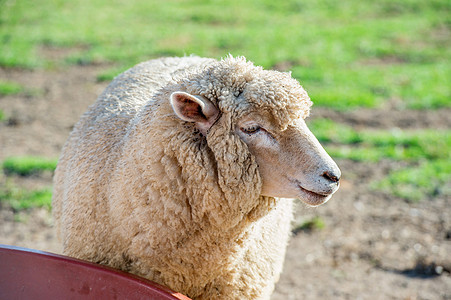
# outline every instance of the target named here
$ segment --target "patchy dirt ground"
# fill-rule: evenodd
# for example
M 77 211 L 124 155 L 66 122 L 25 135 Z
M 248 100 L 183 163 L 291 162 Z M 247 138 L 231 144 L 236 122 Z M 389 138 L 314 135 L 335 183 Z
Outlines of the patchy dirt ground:
M 368 183 L 381 178 L 404 164 L 385 161 L 376 164 L 337 160 L 343 172 L 343 180 L 340 191 L 326 204 L 318 208 L 308 208 L 298 203 L 295 224 L 299 224 L 314 217 L 320 217 L 325 223 L 325 228 L 308 231 L 299 231 L 293 235 L 288 249 L 284 271 L 271 299 L 403 299 L 407 300 L 432 299 L 451 299 L 451 199 L 441 198 L 425 199 L 417 203 L 410 203 L 370 189 Z M 32 71 L 0 69 L 0 79 L 19 82 L 28 88 L 23 94 L 0 98 L 0 107 L 5 113 L 7 120 L 0 123 L 0 161 L 9 156 L 30 155 L 57 157 L 72 127 L 81 115 L 107 85 L 96 81 L 96 75 L 109 66 L 82 66 L 63 70 L 43 71 Z M 425 111 L 397 110 L 395 101 L 378 110 L 361 110 L 345 113 L 339 113 L 325 109 L 314 108 L 312 118 L 326 117 L 361 129 L 370 128 L 451 128 L 451 110 Z M 10 208 L 0 205 L 0 243 L 26 247 L 53 252 L 59 252 L 59 246 L 54 234 L 51 215 L 44 208 L 14 214 Z M 0 173 L 0 183 L 4 184 L 8 180 L 20 186 L 35 188 L 50 186 L 52 174 L 45 173 L 38 176 L 7 178 Z

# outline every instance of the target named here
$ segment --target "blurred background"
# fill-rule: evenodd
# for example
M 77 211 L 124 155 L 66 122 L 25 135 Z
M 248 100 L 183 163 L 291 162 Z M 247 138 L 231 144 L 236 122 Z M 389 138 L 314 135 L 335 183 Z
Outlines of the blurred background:
M 0 0 L 0 243 L 58 252 L 59 246 L 52 229 L 51 206 L 52 177 L 62 145 L 79 117 L 116 75 L 142 61 L 163 56 L 200 55 L 219 59 L 229 54 L 245 57 L 264 68 L 290 72 L 306 89 L 314 103 L 308 125 L 342 169 L 343 177 L 341 189 L 327 204 L 314 209 L 298 203 L 284 271 L 271 299 L 451 299 L 451 0 L 356 0 L 218 1 L 72 0 Z

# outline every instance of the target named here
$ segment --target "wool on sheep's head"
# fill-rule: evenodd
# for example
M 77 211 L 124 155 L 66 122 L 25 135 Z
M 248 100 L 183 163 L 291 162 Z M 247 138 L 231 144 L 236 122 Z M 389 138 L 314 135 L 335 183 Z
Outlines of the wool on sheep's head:
M 242 57 L 235 57 L 229 56 L 215 63 L 181 81 L 181 86 L 189 93 L 202 96 L 208 99 L 218 107 L 222 113 L 230 113 L 232 118 L 236 118 L 255 108 L 267 110 L 271 112 L 282 130 L 298 118 L 306 118 L 309 114 L 312 103 L 308 95 L 297 80 L 291 77 L 291 73 L 265 70 Z

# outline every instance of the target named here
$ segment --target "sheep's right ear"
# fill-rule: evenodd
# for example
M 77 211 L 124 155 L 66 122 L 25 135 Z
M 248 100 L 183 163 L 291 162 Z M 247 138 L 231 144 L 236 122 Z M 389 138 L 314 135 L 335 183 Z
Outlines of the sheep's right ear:
M 176 115 L 181 119 L 185 121 L 191 122 L 195 122 L 198 128 L 204 133 L 211 127 L 216 120 L 219 114 L 219 110 L 208 100 L 202 97 L 194 96 L 185 92 L 173 92 L 170 97 L 170 101 L 173 109 Z

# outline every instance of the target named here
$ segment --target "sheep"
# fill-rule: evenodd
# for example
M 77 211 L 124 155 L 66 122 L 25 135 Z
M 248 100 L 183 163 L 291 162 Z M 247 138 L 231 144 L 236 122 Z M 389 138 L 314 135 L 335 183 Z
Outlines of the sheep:
M 115 78 L 77 123 L 63 148 L 54 177 L 53 211 L 57 233 L 62 241 L 64 254 L 130 272 L 171 288 L 194 299 L 269 299 L 281 272 L 290 232 L 293 198 L 299 198 L 309 206 L 317 206 L 327 201 L 339 186 L 340 170 L 306 126 L 304 119 L 308 116 L 312 102 L 306 92 L 290 73 L 265 70 L 242 57 L 229 56 L 221 60 L 191 56 L 180 58 L 161 58 L 139 64 Z

